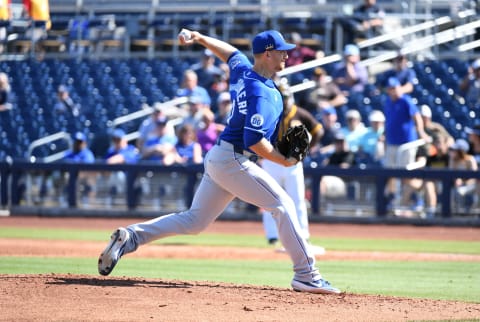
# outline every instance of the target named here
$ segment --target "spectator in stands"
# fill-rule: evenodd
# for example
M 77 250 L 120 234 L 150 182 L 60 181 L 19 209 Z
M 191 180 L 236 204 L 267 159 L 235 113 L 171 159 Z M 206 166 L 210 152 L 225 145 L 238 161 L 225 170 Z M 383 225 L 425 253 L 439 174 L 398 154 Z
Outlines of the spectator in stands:
M 344 57 L 343 61 L 337 65 L 332 75 L 334 81 L 346 96 L 347 96 L 353 93 L 363 93 L 365 86 L 368 82 L 368 72 L 365 66 L 360 63 L 360 50 L 355 44 L 347 44 L 344 49 L 343 53 Z
M 334 145 L 336 135 L 340 129 L 340 124 L 336 121 L 338 120 L 336 108 L 332 107 L 327 107 L 322 110 L 322 116 L 321 123 L 323 127 L 324 133 L 320 140 L 318 147 L 316 146 L 311 149 L 311 157 L 322 163 L 324 159 L 331 155 L 334 151 L 335 146 Z
M 74 140 L 72 148 L 66 152 L 64 158 L 65 160 L 77 163 L 95 163 L 95 158 L 93 153 L 88 147 L 87 142 L 87 138 L 85 134 L 81 132 L 76 132 L 73 137 Z
M 472 127 L 473 128 L 467 127 L 465 128 L 465 132 L 469 135 L 468 138 L 470 145 L 471 150 L 470 148 L 469 154 L 473 155 L 476 160 L 477 164 L 480 168 L 480 124 Z
M 397 56 L 393 60 L 393 68 L 388 70 L 376 76 L 376 83 L 377 87 L 382 88 L 386 88 L 386 81 L 391 77 L 396 77 L 400 81 L 401 85 L 400 90 L 402 93 L 409 94 L 413 92 L 415 82 L 417 77 L 414 69 L 409 67 L 409 63 L 406 55 L 400 52 L 398 52 Z
M 230 70 L 229 69 L 228 64 L 224 63 L 220 63 L 218 68 L 222 71 L 221 75 L 217 75 L 214 80 L 214 82 L 212 86 L 212 90 L 216 93 L 217 93 L 217 97 L 221 92 L 228 91 L 229 87 Z
M 226 125 L 231 112 L 232 106 L 230 93 L 227 91 L 223 91 L 225 92 L 220 93 L 217 99 L 217 111 L 214 122 L 218 124 Z
M 200 128 L 201 119 L 203 115 L 203 110 L 210 110 L 210 106 L 204 103 L 201 97 L 194 95 L 189 97 L 188 103 L 184 106 L 187 110 L 188 115 L 183 118 L 182 124 L 190 124 L 196 129 Z
M 111 137 L 111 144 L 105 156 L 105 162 L 108 164 L 133 164 L 138 162 L 139 158 L 139 151 L 135 146 L 128 143 L 125 131 L 119 127 L 113 130 Z M 108 204 L 112 203 L 117 194 L 124 193 L 127 179 L 125 171 L 113 171 L 108 174 L 106 179 L 101 178 L 99 182 L 106 182 L 106 184 L 109 189 L 109 198 L 107 201 Z
M 369 115 L 369 121 L 370 125 L 365 133 L 359 140 L 359 150 L 357 153 L 357 163 L 371 163 L 380 164 L 384 157 L 385 151 L 385 139 L 384 135 L 385 125 L 385 117 L 382 111 L 377 110 L 373 110 Z
M 346 142 L 345 137 L 340 131 L 335 135 L 334 142 L 334 152 L 327 158 L 323 162 L 323 166 L 333 166 L 343 168 L 348 168 L 355 165 L 355 154 L 349 150 Z M 342 178 L 334 176 L 329 175 L 323 176 L 320 182 L 320 192 L 322 197 L 338 197 L 346 194 L 346 187 L 345 182 Z
M 459 85 L 459 87 L 466 100 L 466 104 L 471 108 L 480 108 L 480 58 L 473 62 L 469 68 L 466 76 L 462 80 Z
M 424 104 L 420 108 L 420 112 L 424 125 L 424 129 L 426 133 L 429 137 L 425 146 L 428 152 L 427 155 L 434 154 L 436 151 L 430 144 L 436 136 L 442 136 L 442 141 L 446 142 L 447 146 L 451 146 L 454 142 L 453 138 L 445 128 L 442 124 L 432 121 L 432 112 L 429 106 Z
M 466 129 L 465 127 L 465 132 L 469 135 L 468 138 L 470 144 L 470 148 L 469 153 L 470 154 L 474 157 L 477 163 L 477 166 L 480 170 L 480 124 L 477 124 L 471 128 L 467 127 Z M 480 193 L 480 180 L 477 180 L 476 187 L 476 195 L 477 197 L 475 201 L 474 199 L 474 206 L 476 202 L 477 207 L 480 201 L 479 199 Z
M 343 28 L 344 43 L 355 43 L 358 38 L 369 38 L 383 34 L 383 29 L 385 14 L 384 10 L 377 5 L 376 0 L 364 0 L 363 3 L 355 7 L 352 14 L 338 18 L 334 21 L 341 24 Z
M 10 23 L 11 17 L 12 19 L 10 4 L 10 0 L 3 0 L 0 5 L 0 22 L 1 20 L 2 24 L 0 27 L 0 53 L 4 52 L 5 48 L 4 44 L 6 43 L 7 37 L 7 30 Z
M 330 107 L 338 107 L 345 104 L 347 100 L 345 96 L 337 85 L 322 67 L 318 67 L 314 69 L 312 76 L 316 84 L 314 88 L 310 89 L 307 93 L 301 93 L 301 95 L 297 95 L 299 103 L 303 106 L 319 119 L 321 118 L 322 109 Z
M 197 74 L 198 80 L 198 85 L 206 89 L 211 95 L 213 90 L 213 85 L 218 81 L 216 80 L 223 76 L 224 72 L 215 64 L 216 60 L 215 55 L 209 49 L 205 49 L 202 54 L 200 62 L 194 64 L 189 68 Z
M 457 139 L 448 151 L 450 151 L 449 168 L 456 170 L 463 170 L 478 171 L 478 166 L 474 157 L 468 153 L 470 147 L 469 146 L 468 142 L 463 139 Z M 465 198 L 469 196 L 474 199 L 470 203 L 477 203 L 478 199 L 477 181 L 475 178 L 456 178 L 454 182 L 454 205 L 459 210 L 460 207 L 468 208 L 470 206 Z
M 210 106 L 211 104 L 211 98 L 207 90 L 203 87 L 198 84 L 198 77 L 195 71 L 191 70 L 192 69 L 187 69 L 183 75 L 182 86 L 178 90 L 176 96 L 179 97 L 194 97 L 198 98 L 202 104 Z
M 134 146 L 128 143 L 124 129 L 117 128 L 112 132 L 111 139 L 111 145 L 106 154 L 105 158 L 106 164 L 112 164 L 137 163 L 139 156 L 138 149 Z
M 0 75 L 0 112 L 9 110 L 13 107 L 9 101 L 11 90 L 11 89 L 8 76 L 6 73 L 1 72 Z
M 401 92 L 401 83 L 397 78 L 392 77 L 387 80 L 387 97 L 384 107 L 384 113 L 386 118 L 385 131 L 386 148 L 384 166 L 392 168 L 405 168 L 415 162 L 417 147 L 405 150 L 399 150 L 403 144 L 415 141 L 419 138 L 421 138 L 428 142 L 429 138 L 425 132 L 422 118 L 417 107 L 413 102 L 410 96 Z M 387 190 L 391 199 L 395 196 L 396 189 L 394 180 L 390 180 Z M 408 183 L 408 179 L 403 179 L 404 185 Z
M 71 149 L 67 151 L 63 159 L 68 162 L 79 163 L 85 163 L 90 164 L 95 162 L 95 158 L 93 152 L 89 148 L 87 142 L 87 138 L 85 134 L 81 132 L 76 132 L 73 137 L 73 145 Z M 78 173 L 78 181 L 81 187 L 82 196 L 83 202 L 87 202 L 86 197 L 94 197 L 94 192 L 96 173 L 89 171 L 82 171 Z
M 177 142 L 176 136 L 168 133 L 167 124 L 169 120 L 165 117 L 159 117 L 156 121 L 155 135 L 147 140 L 144 145 L 141 151 L 141 156 L 142 160 L 157 161 L 161 164 L 166 165 L 170 165 L 176 162 L 176 158 L 175 145 Z
M 361 114 L 357 110 L 351 109 L 345 113 L 346 121 L 346 126 L 341 128 L 341 132 L 344 136 L 348 147 L 351 152 L 356 153 L 359 149 L 360 142 L 362 138 L 366 133 L 367 129 L 362 121 Z
M 165 117 L 163 112 L 159 109 L 154 109 L 150 116 L 143 121 L 139 127 L 138 131 L 140 136 L 137 138 L 136 145 L 139 150 L 141 150 L 146 141 L 151 138 L 156 136 L 156 123 L 158 119 Z M 167 123 L 167 128 L 170 133 L 174 133 L 174 129 Z
M 79 116 L 80 112 L 80 106 L 76 103 L 73 100 L 70 96 L 67 87 L 64 85 L 60 85 L 57 90 L 57 101 L 54 107 L 54 111 L 58 114 L 64 114 L 71 115 L 75 117 Z
M 44 53 L 44 49 L 40 46 L 39 40 L 43 39 L 47 37 L 47 32 L 51 27 L 51 23 L 49 5 L 49 0 L 38 0 L 36 1 L 23 1 L 24 9 L 24 15 L 31 23 L 25 34 L 26 38 L 32 40 L 36 45 L 35 51 L 37 55 Z M 28 51 L 29 47 L 25 46 L 22 50 L 24 53 Z
M 177 142 L 174 147 L 176 155 L 175 163 L 184 164 L 198 164 L 202 163 L 203 159 L 202 152 L 202 148 L 198 141 L 196 135 L 195 130 L 190 124 L 186 124 L 181 126 L 178 132 Z
M 178 139 L 175 145 L 175 163 L 188 165 L 195 164 L 200 164 L 203 162 L 202 149 L 201 145 L 197 141 L 195 130 L 193 126 L 189 124 L 183 124 L 178 131 Z M 184 191 L 184 198 L 185 204 L 188 208 L 192 203 L 197 179 L 197 174 L 191 174 L 187 176 L 187 182 Z
M 426 105 L 421 105 L 420 112 L 424 124 L 425 132 L 429 137 L 425 145 L 419 147 L 417 151 L 416 162 L 418 167 L 439 168 L 448 168 L 448 147 L 452 145 L 454 141 L 453 137 L 446 130 L 442 125 L 431 120 L 432 114 L 431 109 Z M 437 205 L 437 191 L 436 182 L 432 180 L 423 180 L 419 178 L 415 178 L 409 180 L 407 185 L 403 187 L 402 200 L 402 204 L 407 204 L 412 198 L 413 193 L 420 191 L 423 187 L 425 196 L 425 213 L 428 219 L 434 217 Z M 417 203 L 422 200 L 416 194 Z
M 204 155 L 216 144 L 219 134 L 224 130 L 225 126 L 222 124 L 217 124 L 214 120 L 214 116 L 213 112 L 209 109 L 203 109 L 200 123 L 196 132 L 196 136 L 199 143 L 201 147 L 202 155 Z
M 302 38 L 300 34 L 296 32 L 292 32 L 290 35 L 290 41 L 296 45 L 296 47 L 288 52 L 288 57 L 285 63 L 286 67 L 297 65 L 314 59 L 323 57 L 324 53 L 321 51 L 316 51 L 302 44 Z
M 418 149 L 417 156 L 417 161 L 420 165 L 424 163 L 427 168 L 442 169 L 447 169 L 449 162 L 449 148 L 452 144 L 449 143 L 450 136 L 442 135 L 442 133 L 433 131 L 428 133 L 432 138 L 431 147 L 429 150 L 428 146 L 422 146 Z M 438 184 L 435 180 L 416 178 L 409 180 L 407 185 L 403 187 L 403 191 L 402 196 L 404 205 L 410 202 L 414 193 L 418 193 L 423 189 L 424 193 L 425 213 L 426 218 L 433 218 L 435 215 L 438 202 L 437 198 Z M 421 198 L 417 196 L 417 201 Z

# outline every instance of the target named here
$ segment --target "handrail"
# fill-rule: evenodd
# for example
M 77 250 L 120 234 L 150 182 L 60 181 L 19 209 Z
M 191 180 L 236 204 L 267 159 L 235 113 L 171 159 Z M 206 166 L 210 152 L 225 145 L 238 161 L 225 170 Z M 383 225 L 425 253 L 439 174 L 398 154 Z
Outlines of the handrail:
M 480 40 L 475 40 L 458 46 L 457 49 L 460 52 L 469 51 L 467 50 L 472 50 L 472 49 L 480 47 Z
M 427 142 L 423 139 L 420 139 L 413 141 L 400 145 L 397 151 L 396 159 L 399 160 L 401 159 L 401 155 L 405 152 L 412 149 L 417 148 L 424 145 Z M 416 162 L 416 161 L 406 165 L 406 170 L 411 170 L 416 169 L 422 166 L 423 162 Z
M 418 147 L 423 145 L 426 143 L 424 139 L 419 139 L 417 140 L 405 143 L 399 146 L 397 152 L 397 158 L 398 160 L 402 153 L 404 153 L 404 152 L 414 148 L 418 148 Z
M 184 104 L 188 102 L 188 97 L 178 97 L 169 101 L 161 103 L 157 103 L 153 108 L 145 104 L 142 109 L 138 111 L 119 117 L 115 118 L 112 122 L 112 126 L 114 127 L 127 122 L 140 118 L 150 115 L 154 110 L 162 110 L 179 105 Z
M 358 43 L 359 48 L 365 48 L 379 43 L 397 38 L 399 36 L 403 36 L 411 34 L 451 22 L 451 18 L 446 16 L 445 17 L 441 17 L 434 20 L 421 23 L 408 27 L 402 28 L 402 30 L 389 33 L 385 35 L 381 35 Z M 339 54 L 335 54 L 328 56 L 310 61 L 297 65 L 288 67 L 276 74 L 279 76 L 286 76 L 293 73 L 303 71 L 309 69 L 341 60 L 342 56 Z
M 429 48 L 435 45 L 446 43 L 451 41 L 471 35 L 475 33 L 475 29 L 480 27 L 480 19 L 457 27 L 451 28 L 435 34 L 416 39 L 406 44 L 402 49 L 402 54 L 409 54 Z M 340 60 L 342 58 L 338 53 L 333 55 L 329 56 L 286 68 L 277 74 L 279 76 L 286 76 L 293 73 L 305 70 Z M 395 51 L 390 51 L 361 61 L 360 63 L 366 67 L 373 65 L 377 63 L 387 61 L 392 59 L 399 54 Z M 293 93 L 315 87 L 315 82 L 311 81 L 307 81 L 305 82 L 291 87 Z M 467 46 L 461 47 L 463 51 L 480 46 L 480 41 L 473 41 Z M 436 19 L 437 23 L 446 23 L 450 18 L 448 17 L 444 17 Z M 376 38 L 386 39 L 383 35 L 371 39 L 373 44 L 377 44 Z M 422 23 L 423 27 L 428 26 L 434 26 L 434 24 Z
M 399 37 L 411 34 L 422 31 L 445 24 L 450 22 L 453 20 L 449 17 L 445 16 L 432 20 L 433 21 L 428 21 L 414 25 L 409 27 L 405 27 L 397 31 L 392 32 L 388 34 L 382 35 L 361 41 L 357 44 L 359 48 L 363 48 L 378 44 L 387 41 L 392 40 Z
M 71 145 L 72 141 L 70 134 L 66 132 L 62 131 L 61 131 L 45 137 L 32 141 L 28 148 L 28 156 L 29 160 L 32 157 L 33 151 L 36 148 L 43 145 L 57 140 L 64 139 L 68 142 L 69 146 Z M 48 162 L 52 162 L 62 158 L 57 155 L 60 153 L 56 153 L 54 158 L 50 156 L 44 159 L 44 163 L 47 158 L 48 158 Z

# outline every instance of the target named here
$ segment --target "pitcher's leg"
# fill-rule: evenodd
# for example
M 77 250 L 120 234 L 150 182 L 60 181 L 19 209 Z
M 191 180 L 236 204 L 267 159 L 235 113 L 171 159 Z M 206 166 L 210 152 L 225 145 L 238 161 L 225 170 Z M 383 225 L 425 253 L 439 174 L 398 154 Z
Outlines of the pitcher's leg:
M 178 213 L 174 213 L 156 218 L 148 221 L 128 226 L 127 229 L 132 236 L 131 241 L 125 248 L 125 253 L 132 252 L 139 246 L 150 242 L 154 240 L 174 235 L 185 234 L 197 234 L 203 230 L 218 217 L 221 213 L 232 200 L 233 198 L 232 194 L 219 187 L 206 173 L 203 177 L 195 195 L 190 209 L 186 211 Z
M 315 266 L 315 258 L 307 246 L 306 240 L 301 235 L 301 231 L 296 214 L 295 206 L 292 200 L 276 181 L 264 170 L 255 164 L 250 162 L 246 162 L 241 164 L 244 168 L 243 171 L 238 171 L 234 173 L 221 183 L 222 187 L 238 197 L 242 200 L 255 205 L 271 212 L 277 223 L 280 240 L 291 258 L 294 265 L 295 279 L 302 281 L 310 281 L 322 278 Z

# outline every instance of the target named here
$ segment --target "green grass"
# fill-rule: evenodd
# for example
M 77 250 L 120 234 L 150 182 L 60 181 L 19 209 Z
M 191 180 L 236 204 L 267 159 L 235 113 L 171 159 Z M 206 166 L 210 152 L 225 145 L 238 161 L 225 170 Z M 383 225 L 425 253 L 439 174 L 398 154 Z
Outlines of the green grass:
M 350 293 L 379 294 L 409 297 L 480 302 L 480 263 L 457 262 L 373 261 L 319 261 L 320 271 L 332 284 Z M 126 255 L 120 262 L 111 276 L 128 276 L 201 281 L 212 281 L 284 287 L 289 287 L 291 276 L 291 265 L 290 261 L 220 260 L 147 259 L 130 258 Z M 0 274 L 19 274 L 64 273 L 98 275 L 96 268 L 96 258 L 80 258 L 0 257 Z
M 410 297 L 480 302 L 480 262 L 427 261 L 324 261 L 320 259 L 318 265 L 325 278 L 343 290 L 353 293 L 379 294 Z M 292 271 L 291 263 L 288 259 L 271 261 L 236 260 L 156 259 L 145 259 L 131 258 L 127 256 L 118 264 L 112 276 L 132 276 L 187 280 L 204 280 L 247 284 L 289 287 Z M 358 251 L 413 252 L 480 254 L 480 242 L 444 241 L 421 240 L 419 235 L 419 240 L 313 238 L 314 243 L 324 246 L 329 250 Z M 0 274 L 11 274 L 66 273 L 96 275 L 96 258 L 0 257 Z M 106 230 L 25 228 L 0 227 L 0 238 L 25 238 L 59 240 L 97 241 L 106 242 L 111 232 Z M 256 235 L 237 235 L 204 233 L 196 236 L 181 236 L 171 237 L 154 243 L 161 244 L 176 244 L 249 247 L 267 247 L 264 237 Z
M 350 238 L 346 239 L 334 238 L 312 238 L 312 242 L 325 247 L 330 250 L 355 251 L 411 252 L 450 253 L 475 254 L 480 254 L 480 242 L 424 240 L 422 240 L 420 235 L 418 240 L 382 239 L 370 239 Z M 0 238 L 25 238 L 59 240 L 100 241 L 107 241 L 110 235 L 111 231 L 103 230 L 66 229 L 26 228 L 16 228 L 4 227 L 0 229 Z M 184 244 L 193 245 L 216 246 L 253 247 L 263 248 L 268 247 L 263 236 L 253 235 L 244 235 L 216 234 L 204 233 L 194 236 L 180 236 L 170 237 L 154 243 L 161 244 Z

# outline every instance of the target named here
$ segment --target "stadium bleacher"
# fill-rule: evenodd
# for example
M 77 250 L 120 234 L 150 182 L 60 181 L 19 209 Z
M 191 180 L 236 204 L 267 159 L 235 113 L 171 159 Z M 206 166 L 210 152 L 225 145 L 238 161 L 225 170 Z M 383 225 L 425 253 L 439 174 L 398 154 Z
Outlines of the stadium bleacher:
M 164 102 L 174 97 L 183 72 L 199 55 L 195 50 L 185 50 L 178 60 L 173 58 L 176 42 L 171 40 L 181 27 L 189 27 L 227 39 L 246 50 L 252 35 L 262 29 L 274 27 L 286 32 L 297 30 L 309 40 L 315 39 L 317 45 L 322 43 L 328 18 L 345 11 L 350 2 L 308 1 L 293 5 L 288 1 L 267 2 L 263 1 L 209 1 L 209 10 L 195 2 L 175 1 L 159 4 L 149 1 L 135 2 L 135 9 L 127 1 L 82 1 L 81 6 L 74 0 L 50 0 L 52 27 L 43 41 L 50 44 L 40 58 L 35 54 L 36 46 L 31 46 L 32 51 L 19 55 L 15 46 L 6 48 L 5 57 L 0 63 L 0 70 L 8 74 L 12 84 L 12 110 L 1 115 L 2 156 L 24 157 L 29 143 L 37 138 L 60 131 L 84 130 L 91 135 L 105 130 L 109 121 L 121 116 L 141 109 L 143 104 L 152 105 L 156 102 Z M 479 114 L 479 110 L 465 105 L 458 90 L 458 82 L 466 74 L 469 63 L 468 59 L 447 58 L 428 61 L 416 61 L 412 66 L 416 71 L 418 79 L 413 96 L 418 104 L 427 104 L 432 107 L 434 120 L 441 122 L 453 136 L 465 138 L 464 127 L 471 126 Z M 82 111 L 81 116 L 74 118 L 54 116 L 55 92 L 59 84 L 68 85 L 72 99 L 81 105 Z M 364 121 L 371 110 L 382 108 L 382 95 L 368 87 L 363 95 L 351 97 L 347 108 L 359 109 Z M 459 11 L 458 5 L 454 8 L 446 2 L 439 1 L 427 7 L 417 7 L 424 20 L 424 12 L 431 12 L 437 15 L 444 14 L 446 9 Z M 405 9 L 392 1 L 379 1 L 389 14 L 404 13 Z M 308 79 L 312 70 L 306 70 L 295 75 L 297 80 Z M 136 55 L 135 46 L 150 49 L 147 56 Z M 126 123 L 127 130 L 134 131 L 139 122 Z M 36 153 L 40 155 L 54 152 L 53 147 Z M 119 29 L 127 29 L 123 34 L 114 32 Z M 28 40 L 20 35 L 15 40 Z M 107 49 L 110 45 L 115 48 L 111 53 Z M 329 70 L 332 64 L 323 67 Z

